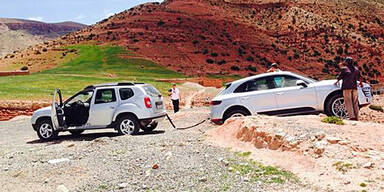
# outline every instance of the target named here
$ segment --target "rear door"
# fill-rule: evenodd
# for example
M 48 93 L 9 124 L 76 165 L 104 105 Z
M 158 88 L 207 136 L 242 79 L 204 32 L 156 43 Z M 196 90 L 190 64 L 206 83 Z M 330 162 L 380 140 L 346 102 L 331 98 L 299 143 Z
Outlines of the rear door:
M 297 77 L 289 75 L 276 75 L 272 77 L 272 81 L 275 87 L 275 94 L 277 101 L 278 109 L 281 110 L 288 109 L 292 109 L 305 110 L 305 108 L 312 108 L 317 109 L 317 99 L 316 92 L 315 88 L 308 84 L 308 87 L 298 86 L 296 85 L 296 81 L 301 79 Z
M 104 89 L 100 89 L 96 90 L 96 93 L 92 100 L 92 105 L 91 103 L 90 109 L 88 125 L 95 126 L 106 126 L 111 124 L 114 113 L 117 107 L 118 103 L 116 95 L 116 90 L 113 88 L 102 88 Z
M 151 101 L 152 105 L 152 108 L 154 115 L 163 115 L 161 114 L 165 112 L 165 107 L 163 102 L 163 98 L 161 94 L 156 88 L 151 85 L 145 85 L 143 87 L 146 97 L 149 97 Z
M 237 88 L 233 93 L 238 93 L 239 99 L 243 106 L 245 106 L 251 110 L 252 114 L 269 111 L 276 109 L 277 105 L 272 83 L 269 77 L 264 77 L 260 78 L 254 79 L 244 83 Z

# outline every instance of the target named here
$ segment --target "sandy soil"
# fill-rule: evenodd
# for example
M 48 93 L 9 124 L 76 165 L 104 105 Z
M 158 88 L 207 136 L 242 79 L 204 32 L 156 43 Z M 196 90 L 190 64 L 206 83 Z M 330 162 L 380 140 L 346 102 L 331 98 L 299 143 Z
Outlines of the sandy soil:
M 229 147 L 235 150 L 246 151 L 252 151 L 252 158 L 264 163 L 282 167 L 296 174 L 307 182 L 312 184 L 321 191 L 325 190 L 338 191 L 357 191 L 365 189 L 369 191 L 384 191 L 384 125 L 375 123 L 345 121 L 345 125 L 335 125 L 320 123 L 323 117 L 311 115 L 312 116 L 278 117 L 258 116 L 233 119 L 227 121 L 224 125 L 209 131 L 208 134 L 211 142 L 222 147 Z

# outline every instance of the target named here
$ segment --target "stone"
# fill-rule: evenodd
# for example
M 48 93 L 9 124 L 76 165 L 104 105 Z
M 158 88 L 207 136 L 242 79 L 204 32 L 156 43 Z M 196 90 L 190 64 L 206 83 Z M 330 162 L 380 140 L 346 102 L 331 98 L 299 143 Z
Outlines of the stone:
M 158 164 L 154 164 L 152 167 L 152 169 L 158 169 L 159 167 L 159 165 Z
M 67 187 L 63 185 L 59 185 L 56 189 L 56 192 L 69 192 L 69 189 Z
M 315 137 L 317 140 L 321 140 L 326 136 L 324 132 L 320 131 L 321 132 L 317 132 L 315 135 Z
M 363 168 L 370 169 L 374 167 L 374 163 L 370 162 L 366 163 L 363 165 Z
M 198 179 L 200 180 L 198 181 L 202 182 L 206 182 L 208 180 L 207 177 L 204 176 Z
M 314 147 L 314 153 L 318 155 L 322 155 L 320 154 L 324 153 L 325 149 L 325 143 L 321 141 L 320 142 L 316 142 L 313 147 Z
M 128 185 L 128 183 L 121 183 L 118 185 L 119 189 L 121 189 L 126 188 Z
M 56 159 L 48 160 L 48 163 L 51 164 L 55 164 L 64 162 L 68 162 L 71 161 L 67 158 L 59 158 L 61 159 Z
M 341 139 L 337 137 L 327 137 L 327 141 L 332 144 L 337 144 Z
M 384 165 L 383 163 L 380 167 L 383 171 L 384 169 Z

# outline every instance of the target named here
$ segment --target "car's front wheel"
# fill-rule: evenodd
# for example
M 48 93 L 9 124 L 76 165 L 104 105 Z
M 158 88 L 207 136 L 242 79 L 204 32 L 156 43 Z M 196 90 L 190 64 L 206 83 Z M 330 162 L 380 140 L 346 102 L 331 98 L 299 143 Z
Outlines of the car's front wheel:
M 140 125 L 138 120 L 137 119 L 137 118 L 132 115 L 124 115 L 120 117 L 117 123 L 116 128 L 119 133 L 119 134 L 126 135 L 134 135 L 138 133 L 140 129 Z
M 52 123 L 53 122 L 49 119 L 44 119 L 39 121 L 38 121 L 36 126 L 37 128 L 37 134 L 40 139 L 44 141 L 48 141 L 53 140 L 58 136 L 58 132 L 54 130 Z
M 342 94 L 335 94 L 329 99 L 328 100 L 325 106 L 325 111 L 326 115 L 331 116 L 335 116 L 341 118 L 347 118 L 347 112 L 343 96 Z

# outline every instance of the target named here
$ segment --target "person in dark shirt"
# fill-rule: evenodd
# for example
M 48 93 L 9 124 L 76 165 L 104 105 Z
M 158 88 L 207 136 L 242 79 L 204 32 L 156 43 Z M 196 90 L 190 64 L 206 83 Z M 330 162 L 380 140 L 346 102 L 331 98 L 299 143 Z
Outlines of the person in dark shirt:
M 351 57 L 347 57 L 344 61 L 344 67 L 342 68 L 340 73 L 335 84 L 337 87 L 340 80 L 343 80 L 342 84 L 341 89 L 343 92 L 344 99 L 349 119 L 358 121 L 359 115 L 358 94 L 357 90 L 358 82 L 359 78 L 360 80 L 360 86 L 363 87 L 362 78 L 359 69 L 354 65 L 354 61 Z

